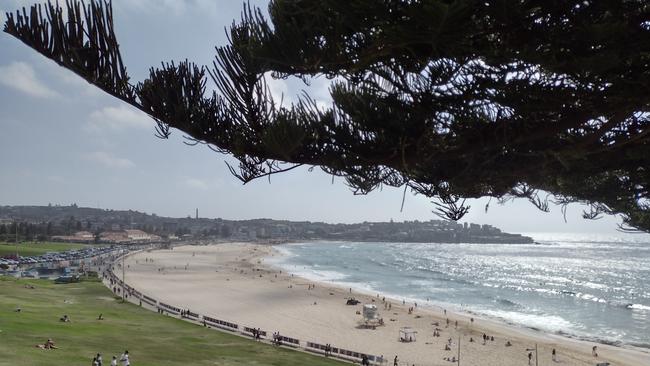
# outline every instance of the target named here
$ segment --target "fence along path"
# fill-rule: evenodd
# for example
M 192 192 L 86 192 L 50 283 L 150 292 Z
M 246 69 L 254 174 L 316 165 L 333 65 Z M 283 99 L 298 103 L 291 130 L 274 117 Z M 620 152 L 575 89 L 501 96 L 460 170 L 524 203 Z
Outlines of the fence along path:
M 182 318 L 198 321 L 205 326 L 209 326 L 231 332 L 238 332 L 242 335 L 250 336 L 254 336 L 258 328 L 250 327 L 241 327 L 237 324 L 205 315 L 194 313 L 188 310 L 186 311 L 179 307 L 164 303 L 142 293 L 124 283 L 124 290 L 128 292 L 129 296 L 137 298 L 140 302 L 140 306 L 144 302 L 150 306 L 174 315 L 179 315 L 183 314 Z M 382 365 L 386 363 L 383 357 L 361 352 L 352 351 L 343 349 L 329 345 L 329 351 L 327 351 L 327 346 L 314 342 L 304 342 L 304 348 L 299 339 L 286 336 L 275 333 L 271 341 L 275 344 L 285 345 L 294 348 L 299 348 L 311 353 L 343 359 L 349 361 L 360 362 L 365 354 L 369 361 L 372 365 Z M 122 288 L 122 280 L 116 276 L 111 267 L 108 273 L 109 279 L 115 282 L 118 288 Z M 260 330 L 260 338 L 266 338 L 268 331 Z

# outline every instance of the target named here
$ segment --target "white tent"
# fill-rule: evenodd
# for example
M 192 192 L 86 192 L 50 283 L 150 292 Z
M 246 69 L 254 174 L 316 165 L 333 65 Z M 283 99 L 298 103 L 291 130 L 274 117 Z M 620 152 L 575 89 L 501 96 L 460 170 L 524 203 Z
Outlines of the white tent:
M 399 331 L 399 340 L 402 342 L 412 342 L 416 341 L 416 337 L 417 331 L 410 327 L 401 327 Z

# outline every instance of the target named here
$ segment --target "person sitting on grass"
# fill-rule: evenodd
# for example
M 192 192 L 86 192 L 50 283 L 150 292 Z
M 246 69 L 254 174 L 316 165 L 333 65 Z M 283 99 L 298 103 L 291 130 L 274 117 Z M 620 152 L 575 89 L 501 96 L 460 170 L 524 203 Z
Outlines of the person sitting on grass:
M 39 344 L 35 345 L 36 348 L 45 349 L 57 349 L 57 348 L 51 338 L 50 338 L 43 344 Z
M 122 365 L 125 366 L 130 366 L 129 354 L 128 350 L 125 350 L 120 359 L 121 362 L 122 360 Z
M 103 315 L 101 312 L 98 317 L 98 320 L 103 320 L 104 318 L 103 319 Z
M 59 319 L 61 320 L 59 321 L 64 322 L 70 322 L 70 317 L 69 319 L 68 315 L 65 315 Z

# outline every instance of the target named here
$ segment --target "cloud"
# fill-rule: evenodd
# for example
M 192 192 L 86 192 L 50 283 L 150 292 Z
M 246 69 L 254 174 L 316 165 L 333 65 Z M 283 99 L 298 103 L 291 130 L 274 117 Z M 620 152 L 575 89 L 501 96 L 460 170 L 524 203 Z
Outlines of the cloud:
M 212 10 L 213 11 L 217 11 L 217 3 L 212 0 L 188 0 L 184 1 L 174 0 L 131 0 L 124 2 L 119 2 L 113 6 L 118 7 L 123 7 L 127 10 L 151 13 L 152 12 L 163 12 L 178 15 L 182 15 L 191 11 L 199 11 L 203 12 Z
M 208 190 L 213 190 L 218 189 L 223 186 L 224 182 L 220 178 L 212 179 L 203 179 L 192 177 L 185 177 L 181 183 L 185 186 L 192 189 L 205 191 Z
M 282 79 L 274 79 L 269 71 L 264 76 L 275 105 L 278 106 L 282 105 L 282 106 L 288 107 L 291 103 L 296 101 L 296 98 L 289 93 L 289 87 L 286 81 Z
M 131 168 L 135 167 L 135 163 L 128 159 L 124 158 L 120 158 L 106 152 L 96 151 L 98 152 L 93 152 L 86 155 L 85 159 L 92 162 L 100 164 L 106 167 L 113 168 Z
M 47 180 L 54 183 L 64 183 L 65 181 L 65 180 L 62 176 L 56 175 L 51 175 L 46 177 Z
M 102 90 L 88 82 L 78 75 L 69 70 L 62 67 L 52 61 L 39 56 L 35 61 L 36 62 L 35 67 L 49 76 L 57 79 L 62 84 L 68 86 L 65 95 L 68 99 L 76 100 L 80 96 L 96 97 L 105 94 Z
M 14 62 L 6 66 L 0 66 L 0 83 L 6 86 L 14 89 L 34 97 L 45 98 L 50 98 L 57 97 L 58 93 L 48 87 L 39 80 L 38 79 L 32 67 L 26 63 L 22 62 Z
M 200 179 L 194 178 L 189 178 L 185 179 L 184 184 L 189 187 L 195 189 L 206 190 L 209 188 L 209 184 L 205 181 Z
M 89 132 L 98 132 L 108 130 L 119 131 L 135 129 L 151 128 L 154 123 L 152 119 L 145 114 L 129 106 L 123 105 L 116 107 L 106 107 L 92 112 L 89 117 L 89 120 L 85 127 Z

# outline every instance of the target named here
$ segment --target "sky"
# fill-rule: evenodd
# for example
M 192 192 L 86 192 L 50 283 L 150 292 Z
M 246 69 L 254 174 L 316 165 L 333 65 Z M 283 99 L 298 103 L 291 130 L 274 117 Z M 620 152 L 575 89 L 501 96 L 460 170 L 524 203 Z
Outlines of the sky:
M 355 196 L 340 178 L 334 179 L 317 169 L 302 168 L 257 181 L 244 185 L 229 173 L 225 162 L 237 163 L 230 156 L 217 154 L 204 146 L 186 146 L 181 131 L 174 131 L 168 141 L 155 137 L 154 122 L 144 114 L 93 87 L 75 75 L 61 68 L 5 33 L 0 33 L 0 205 L 18 205 L 77 204 L 81 206 L 115 209 L 130 209 L 167 216 L 179 217 L 193 215 L 196 207 L 201 217 L 233 219 L 266 218 L 350 223 L 363 221 L 414 220 L 426 221 L 438 218 L 431 212 L 434 207 L 428 198 L 407 193 L 404 208 L 400 211 L 403 189 L 387 188 L 362 196 Z M 186 0 L 113 0 L 115 28 L 125 64 L 134 83 L 147 77 L 149 67 L 170 61 L 188 60 L 203 65 L 211 65 L 215 46 L 226 44 L 226 27 L 241 17 L 242 1 Z M 584 207 L 577 205 L 569 206 L 565 220 L 559 207 L 551 206 L 551 213 L 543 213 L 523 199 L 501 206 L 493 199 L 488 210 L 484 210 L 488 199 L 470 200 L 472 208 L 462 221 L 493 225 L 510 232 L 548 232 L 615 233 L 620 218 L 608 217 L 595 221 L 583 220 L 580 215 Z M 305 89 L 321 103 L 328 103 L 327 80 L 319 78 L 309 86 L 290 80 L 272 80 L 270 84 L 273 95 L 292 100 Z M 37 0 L 0 0 L 0 19 L 4 24 L 5 12 L 14 11 Z M 251 1 L 251 4 L 266 8 L 267 1 Z

